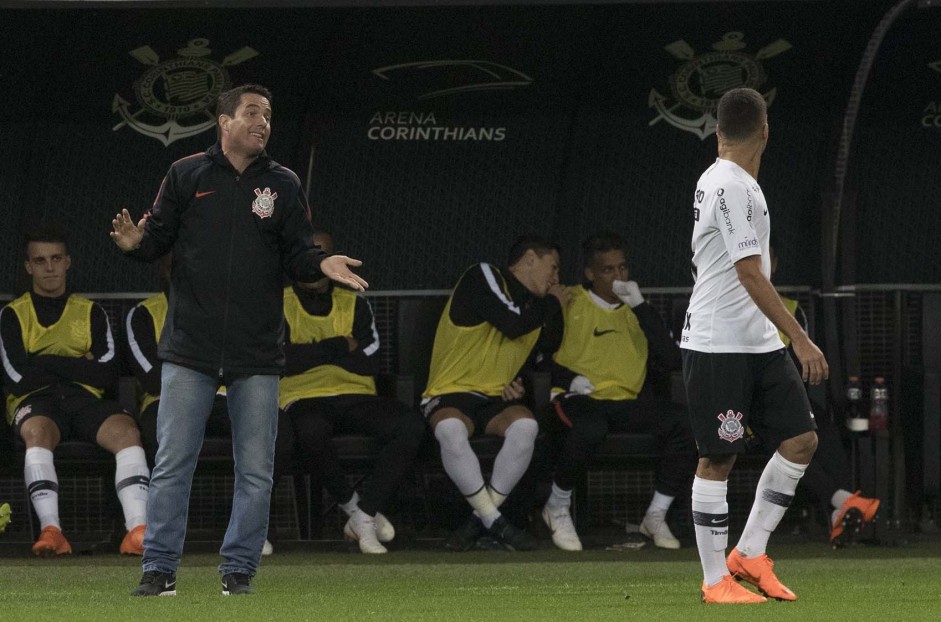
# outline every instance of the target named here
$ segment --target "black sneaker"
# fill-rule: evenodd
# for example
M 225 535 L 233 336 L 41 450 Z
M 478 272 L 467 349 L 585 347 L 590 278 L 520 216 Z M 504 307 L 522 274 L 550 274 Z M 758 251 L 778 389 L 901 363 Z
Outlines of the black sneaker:
M 158 571 L 148 571 L 144 572 L 137 588 L 131 592 L 131 596 L 176 596 L 176 580 L 175 573 L 165 573 Z
M 477 539 L 484 531 L 484 527 L 480 520 L 475 514 L 471 514 L 468 520 L 460 527 L 452 532 L 445 541 L 444 546 L 445 549 L 453 552 L 465 552 L 470 550 L 476 546 Z
M 511 524 L 502 514 L 491 526 L 488 531 L 495 538 L 502 543 L 504 547 L 512 551 L 530 551 L 538 548 L 538 541 L 530 534 L 526 531 L 518 528 Z
M 494 537 L 488 533 L 483 533 L 477 540 L 475 544 L 475 549 L 485 551 L 505 551 L 503 544 Z
M 243 573 L 230 573 L 222 576 L 222 593 L 224 596 L 249 594 L 253 593 L 251 586 L 251 577 Z

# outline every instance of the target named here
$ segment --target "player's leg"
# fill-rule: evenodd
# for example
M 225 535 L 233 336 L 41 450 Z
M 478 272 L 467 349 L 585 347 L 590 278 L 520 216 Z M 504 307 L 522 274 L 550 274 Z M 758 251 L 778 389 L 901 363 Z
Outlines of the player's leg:
M 121 554 L 142 555 L 146 520 L 146 507 L 149 489 L 150 474 L 138 427 L 132 416 L 120 410 L 120 405 L 115 402 L 93 399 L 79 411 L 75 421 L 77 429 L 79 420 L 86 429 L 81 432 L 87 437 L 93 436 L 97 444 L 115 455 L 115 488 L 124 516 L 127 532 L 119 548 Z M 98 428 L 93 428 L 99 421 Z
M 732 603 L 741 604 L 763 602 L 764 598 L 744 588 L 734 581 L 727 567 L 725 555 L 728 541 L 729 519 L 727 496 L 727 480 L 737 455 L 745 450 L 744 433 L 752 393 L 749 369 L 744 355 L 702 353 L 683 349 L 683 369 L 689 404 L 690 422 L 700 455 L 692 487 L 692 511 L 697 546 L 703 571 L 702 598 L 705 603 Z
M 768 540 L 784 515 L 792 500 L 798 483 L 806 470 L 817 446 L 816 425 L 803 384 L 789 356 L 783 350 L 761 355 L 751 355 L 756 381 L 757 396 L 751 425 L 758 435 L 774 444 L 780 439 L 777 450 L 768 462 L 759 480 L 754 503 L 739 542 L 729 556 L 729 568 L 735 576 L 753 584 L 768 596 L 782 600 L 796 600 L 794 593 L 779 581 L 771 569 L 772 563 L 766 554 Z
M 562 550 L 581 551 L 582 546 L 571 517 L 570 509 L 572 493 L 608 432 L 609 423 L 606 411 L 597 401 L 585 396 L 559 397 L 553 401 L 550 416 L 555 413 L 563 429 L 564 438 L 553 476 L 551 492 L 541 515 L 552 533 L 553 543 Z
M 487 490 L 496 508 L 500 507 L 522 478 L 530 464 L 538 431 L 538 425 L 530 409 L 516 401 L 505 402 L 500 398 L 495 398 L 487 407 L 480 409 L 476 422 L 488 435 L 502 436 L 504 441 L 495 459 L 490 482 Z M 491 524 L 486 525 L 491 535 L 507 548 L 519 551 L 536 549 L 539 543 L 527 532 L 510 523 L 501 513 Z
M 32 548 L 34 554 L 45 557 L 71 553 L 71 547 L 62 533 L 59 519 L 58 480 L 53 460 L 53 451 L 62 437 L 59 424 L 57 407 L 51 398 L 32 396 L 19 404 L 14 414 L 13 422 L 14 430 L 25 445 L 24 480 L 34 509 L 40 521 L 41 532 Z
M 485 485 L 479 460 L 468 441 L 475 430 L 475 424 L 465 412 L 472 412 L 487 399 L 471 394 L 448 394 L 427 399 L 423 404 L 423 412 L 434 435 L 439 444 L 441 458 L 445 471 L 475 512 L 462 526 L 453 532 L 445 542 L 445 549 L 464 551 L 473 547 L 486 526 L 493 523 L 500 515 Z
M 360 510 L 375 521 L 376 536 L 381 543 L 391 541 L 395 534 L 394 528 L 380 511 L 386 507 L 411 467 L 425 436 L 426 424 L 420 414 L 397 400 L 374 396 L 347 396 L 351 404 L 342 420 L 342 428 L 345 432 L 363 434 L 375 437 L 381 445 L 374 469 L 362 487 L 362 496 L 357 506 Z

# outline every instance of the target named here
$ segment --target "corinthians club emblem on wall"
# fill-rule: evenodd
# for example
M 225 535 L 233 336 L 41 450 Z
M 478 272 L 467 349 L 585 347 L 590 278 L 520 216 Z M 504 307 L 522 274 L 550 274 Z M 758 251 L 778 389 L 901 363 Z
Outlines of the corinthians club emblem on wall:
M 118 94 L 114 96 L 111 109 L 123 119 L 112 129 L 117 131 L 126 126 L 144 135 L 157 139 L 166 146 L 177 140 L 199 134 L 215 126 L 214 107 L 216 98 L 232 84 L 227 69 L 259 55 L 257 51 L 249 47 L 244 47 L 217 62 L 208 57 L 212 54 L 208 39 L 198 38 L 189 41 L 185 47 L 177 51 L 177 56 L 162 62 L 157 53 L 148 45 L 131 50 L 130 55 L 149 69 L 133 84 L 134 95 L 139 107 L 132 110 L 131 103 Z
M 746 46 L 743 32 L 728 32 L 717 42 L 712 45 L 712 51 L 697 55 L 694 49 L 684 40 L 676 41 L 664 47 L 670 54 L 683 63 L 669 79 L 670 96 L 665 95 L 652 88 L 647 103 L 658 114 L 649 122 L 651 126 L 662 120 L 679 129 L 693 133 L 702 140 L 715 132 L 716 123 L 715 110 L 721 95 L 732 88 L 749 87 L 761 92 L 770 107 L 776 95 L 776 87 L 762 92 L 762 87 L 767 79 L 762 62 L 788 50 L 793 46 L 782 38 L 762 48 L 753 56 L 743 51 Z

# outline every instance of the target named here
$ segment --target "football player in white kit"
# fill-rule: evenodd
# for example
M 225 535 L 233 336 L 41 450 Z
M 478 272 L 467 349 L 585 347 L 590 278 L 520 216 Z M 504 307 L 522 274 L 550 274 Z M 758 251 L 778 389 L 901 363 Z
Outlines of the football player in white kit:
M 816 423 L 801 378 L 815 384 L 828 377 L 827 361 L 783 304 L 770 281 L 770 218 L 766 202 L 756 178 L 769 133 L 766 103 L 760 93 L 747 87 L 725 92 L 718 105 L 718 159 L 699 178 L 694 199 L 692 247 L 695 284 L 681 337 L 684 375 L 692 425 L 700 456 L 691 494 L 696 538 L 704 573 L 702 600 L 707 603 L 758 603 L 770 598 L 796 600 L 794 593 L 776 578 L 766 551 L 767 541 L 791 502 L 798 482 L 817 448 Z M 738 544 L 726 558 L 728 527 L 727 480 L 737 454 L 745 450 L 744 432 L 747 426 L 776 450 L 759 479 L 755 501 Z M 802 369 L 799 374 L 778 335 L 778 328 L 791 339 Z M 764 596 L 754 593 L 735 581 L 752 583 Z

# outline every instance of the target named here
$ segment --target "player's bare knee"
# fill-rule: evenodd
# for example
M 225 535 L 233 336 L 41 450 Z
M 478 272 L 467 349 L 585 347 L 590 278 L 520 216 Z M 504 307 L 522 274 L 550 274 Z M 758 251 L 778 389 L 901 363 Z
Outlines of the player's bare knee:
M 40 447 L 52 450 L 57 446 L 60 439 L 59 429 L 51 419 L 41 416 L 37 416 L 27 420 L 20 426 L 20 436 L 27 448 L 36 447 Z
M 439 424 L 446 420 L 453 419 L 461 422 L 466 426 L 468 437 L 473 435 L 475 428 L 472 421 L 460 411 L 455 408 L 442 408 L 432 414 L 429 418 L 429 425 L 433 433 Z
M 816 432 L 810 431 L 786 440 L 782 442 L 778 450 L 781 455 L 786 459 L 792 462 L 803 464 L 809 463 L 817 448 L 818 440 Z
M 103 423 L 96 436 L 96 440 L 100 446 L 114 453 L 132 446 L 141 446 L 140 431 L 133 419 L 129 415 L 118 413 L 111 416 Z
M 696 476 L 705 479 L 716 481 L 722 481 L 727 480 L 736 459 L 737 454 L 712 454 L 712 455 L 700 457 L 696 472 Z

